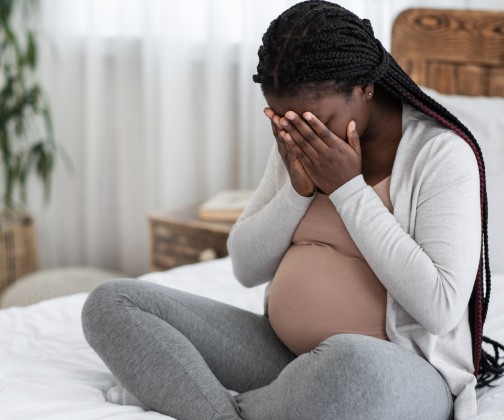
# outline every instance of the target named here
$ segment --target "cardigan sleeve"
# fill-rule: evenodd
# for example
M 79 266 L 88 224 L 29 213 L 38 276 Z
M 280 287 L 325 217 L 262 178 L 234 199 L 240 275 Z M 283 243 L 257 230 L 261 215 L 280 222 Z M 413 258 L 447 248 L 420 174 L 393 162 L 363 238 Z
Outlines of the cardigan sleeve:
M 474 153 L 462 139 L 451 132 L 445 132 L 432 141 L 428 160 L 412 193 L 417 195 L 413 224 L 410 234 L 406 233 L 394 216 L 389 212 L 371 187 L 367 185 L 361 175 L 351 180 L 334 192 L 330 196 L 354 241 L 370 266 L 389 293 L 412 317 L 432 334 L 440 335 L 451 331 L 460 321 L 466 310 L 476 277 L 481 251 L 481 222 L 479 174 Z
M 281 173 L 287 171 L 275 146 L 270 155 L 264 175 L 249 204 L 231 230 L 227 244 L 232 263 L 234 275 L 240 283 L 247 287 L 252 287 L 270 281 L 273 277 L 284 255 L 291 243 L 292 236 L 297 226 L 307 210 L 313 198 L 300 196 L 293 188 L 288 175 L 283 185 L 278 185 Z

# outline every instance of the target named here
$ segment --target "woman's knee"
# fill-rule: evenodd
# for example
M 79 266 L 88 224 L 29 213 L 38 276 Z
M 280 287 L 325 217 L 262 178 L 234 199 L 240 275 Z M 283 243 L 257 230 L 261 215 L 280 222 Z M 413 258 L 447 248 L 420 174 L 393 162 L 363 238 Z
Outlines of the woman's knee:
M 353 376 L 361 374 L 368 375 L 381 374 L 383 371 L 383 360 L 378 360 L 385 358 L 392 358 L 389 352 L 383 349 L 384 346 L 394 346 L 393 344 L 379 339 L 362 335 L 352 334 L 338 334 L 327 339 L 320 343 L 312 352 L 313 354 L 321 353 L 331 366 L 339 366 L 343 368 L 343 372 L 338 372 L 341 374 L 347 373 Z M 373 371 L 378 368 L 378 372 Z
M 442 419 L 450 418 L 448 414 L 452 408 L 451 394 L 445 381 L 432 365 L 416 354 L 388 341 L 361 335 L 344 334 L 331 337 L 320 344 L 315 351 L 324 355 L 321 371 L 326 372 L 327 382 L 341 392 L 355 396 L 353 390 L 359 392 L 363 411 L 369 410 L 378 416 L 367 418 Z M 353 398 L 349 395 L 348 402 Z M 330 369 L 332 365 L 336 370 Z
M 114 314 L 124 302 L 125 291 L 131 288 L 132 284 L 139 280 L 127 279 L 111 279 L 99 285 L 90 293 L 85 302 L 82 311 L 82 325 L 85 337 L 91 344 L 95 335 L 103 335 L 105 324 L 114 317 Z
M 357 389 L 373 404 L 379 404 L 390 397 L 396 391 L 397 383 L 398 365 L 397 355 L 395 351 L 397 346 L 389 342 L 379 339 L 362 335 L 348 334 L 341 334 L 329 338 L 322 342 L 312 353 L 320 359 L 319 365 L 317 368 L 329 387 L 346 393 L 350 389 Z

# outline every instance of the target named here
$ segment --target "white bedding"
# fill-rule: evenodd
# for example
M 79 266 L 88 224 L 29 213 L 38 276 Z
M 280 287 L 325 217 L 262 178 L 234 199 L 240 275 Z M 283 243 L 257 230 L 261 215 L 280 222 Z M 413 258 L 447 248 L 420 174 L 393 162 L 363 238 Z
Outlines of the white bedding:
M 122 406 L 105 402 L 105 392 L 116 383 L 113 376 L 100 359 L 87 344 L 81 330 L 80 313 L 86 294 L 79 294 L 45 301 L 28 307 L 0 310 L 0 419 L 7 420 L 40 419 L 65 420 L 85 420 L 104 419 L 131 420 L 171 418 L 154 412 L 149 412 L 135 406 Z M 143 280 L 165 285 L 209 297 L 259 313 L 262 312 L 264 286 L 246 290 L 233 278 L 229 258 L 204 263 L 186 266 L 160 273 L 152 273 L 142 276 Z M 494 275 L 491 305 L 485 329 L 485 334 L 504 342 L 504 275 Z M 504 379 L 494 389 L 487 388 L 479 392 L 480 411 L 479 420 L 491 420 L 504 419 Z

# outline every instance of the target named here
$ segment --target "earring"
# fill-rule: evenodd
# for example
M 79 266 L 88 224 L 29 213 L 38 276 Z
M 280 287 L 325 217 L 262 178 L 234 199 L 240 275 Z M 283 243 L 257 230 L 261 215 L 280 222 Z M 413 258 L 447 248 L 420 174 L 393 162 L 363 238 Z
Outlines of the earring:
M 370 98 L 373 94 L 373 92 L 368 92 L 368 96 L 370 96 Z

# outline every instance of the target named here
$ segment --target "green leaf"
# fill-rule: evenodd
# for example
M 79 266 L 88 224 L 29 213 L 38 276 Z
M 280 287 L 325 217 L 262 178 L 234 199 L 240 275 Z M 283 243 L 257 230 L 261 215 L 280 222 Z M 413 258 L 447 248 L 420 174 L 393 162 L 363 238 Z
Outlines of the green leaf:
M 4 28 L 6 36 L 6 38 L 10 43 L 13 49 L 15 54 L 16 62 L 20 76 L 23 76 L 23 70 L 24 72 L 23 65 L 24 59 L 19 43 L 18 38 L 15 33 L 12 29 L 9 24 L 5 24 Z
M 15 132 L 18 137 L 22 137 L 25 132 L 25 129 L 24 120 L 20 115 L 19 117 L 15 119 Z
M 38 160 L 36 163 L 36 170 L 39 176 L 43 182 L 44 188 L 44 202 L 46 206 L 49 203 L 50 195 L 50 176 L 54 165 L 54 161 L 52 153 L 48 153 L 43 144 L 40 142 L 37 148 Z
M 11 14 L 12 6 L 12 0 L 0 0 L 0 22 L 4 22 L 9 20 Z
M 61 157 L 69 170 L 73 170 L 71 160 L 63 148 L 56 144 L 48 99 L 44 91 L 36 81 L 32 82 L 38 59 L 37 55 L 36 33 L 30 29 L 30 18 L 37 4 L 28 0 L 0 0 L 0 71 L 3 75 L 0 91 L 0 158 L 3 164 L 4 177 L 1 192 L 4 193 L 5 206 L 14 206 L 16 193 L 20 190 L 22 202 L 26 203 L 26 187 L 30 174 L 33 173 L 43 182 L 46 205 L 50 195 L 50 183 L 57 156 Z M 13 17 L 18 15 L 18 11 L 22 12 L 20 22 L 13 23 Z
M 47 138 L 48 142 L 54 145 L 55 143 L 54 138 L 54 134 L 52 122 L 50 112 L 48 105 L 46 105 L 40 110 L 42 114 L 47 131 Z
M 11 150 L 10 144 L 9 137 L 6 132 L 2 132 L 0 136 L 0 148 L 2 152 L 3 162 L 4 160 L 4 165 L 8 168 L 10 164 Z
M 28 31 L 27 36 L 26 60 L 26 61 L 33 71 L 35 69 L 37 61 L 37 50 L 34 35 L 32 31 Z
M 75 169 L 71 160 L 70 156 L 66 150 L 61 146 L 59 146 L 56 150 L 59 154 L 63 161 L 66 166 L 67 170 L 71 173 L 74 174 Z

